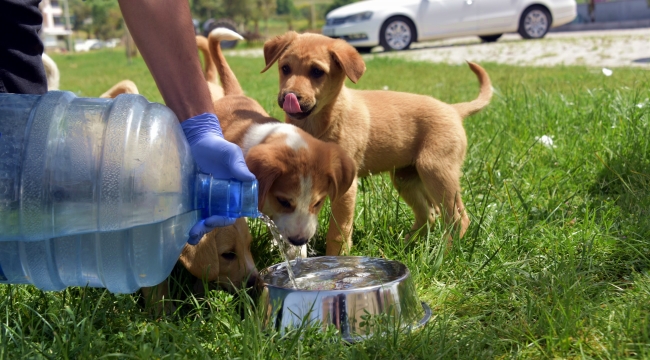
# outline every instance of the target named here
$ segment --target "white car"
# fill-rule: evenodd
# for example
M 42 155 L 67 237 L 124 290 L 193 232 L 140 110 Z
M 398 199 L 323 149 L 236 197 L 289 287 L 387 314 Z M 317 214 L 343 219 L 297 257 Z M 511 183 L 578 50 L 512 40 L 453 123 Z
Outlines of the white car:
M 544 37 L 550 28 L 571 22 L 577 15 L 576 0 L 392 0 L 367 0 L 350 4 L 336 9 L 326 15 L 326 24 L 321 31 L 324 35 L 345 40 L 362 52 L 367 52 L 375 46 L 380 45 L 386 50 L 401 50 L 409 48 L 412 42 L 471 35 L 477 35 L 484 41 L 489 42 L 496 41 L 503 33 L 517 32 L 526 39 L 536 39 Z
M 89 39 L 85 40 L 77 41 L 74 46 L 75 52 L 87 52 L 90 50 L 101 48 L 102 43 L 100 40 L 96 39 Z

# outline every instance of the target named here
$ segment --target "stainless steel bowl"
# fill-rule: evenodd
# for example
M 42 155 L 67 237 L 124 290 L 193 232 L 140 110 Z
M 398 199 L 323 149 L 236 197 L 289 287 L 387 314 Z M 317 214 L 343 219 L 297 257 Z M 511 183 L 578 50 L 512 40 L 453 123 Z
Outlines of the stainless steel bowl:
M 286 263 L 280 263 L 263 270 L 261 276 L 264 286 L 260 300 L 261 309 L 264 309 L 263 322 L 265 328 L 274 327 L 283 333 L 288 328 L 317 323 L 325 329 L 329 326 L 336 326 L 344 340 L 352 342 L 364 339 L 376 331 L 368 320 L 378 316 L 391 324 L 401 327 L 416 329 L 427 323 L 431 316 L 431 309 L 424 303 L 419 302 L 410 273 L 406 266 L 400 262 L 377 258 L 342 256 L 324 256 L 291 261 L 291 265 L 296 276 L 297 289 L 292 287 L 287 272 Z

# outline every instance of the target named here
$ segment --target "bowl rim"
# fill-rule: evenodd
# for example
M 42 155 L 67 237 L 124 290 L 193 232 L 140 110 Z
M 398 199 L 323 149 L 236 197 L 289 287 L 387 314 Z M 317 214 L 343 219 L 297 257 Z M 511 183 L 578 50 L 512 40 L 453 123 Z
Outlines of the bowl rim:
M 397 278 L 388 282 L 375 285 L 371 285 L 346 289 L 339 289 L 313 290 L 303 289 L 284 287 L 267 283 L 264 279 L 265 272 L 270 268 L 282 264 L 287 265 L 285 261 L 271 265 L 260 271 L 260 278 L 262 282 L 263 288 L 272 288 L 295 293 L 309 293 L 332 292 L 343 293 L 375 288 L 381 288 L 392 285 L 403 281 L 410 277 L 410 271 L 408 267 L 400 261 L 382 258 L 363 256 L 336 256 L 327 255 L 323 256 L 311 257 L 305 259 L 329 257 L 334 258 L 354 258 L 377 259 L 385 261 L 397 263 L 404 268 L 405 272 Z M 290 261 L 296 262 L 295 259 Z

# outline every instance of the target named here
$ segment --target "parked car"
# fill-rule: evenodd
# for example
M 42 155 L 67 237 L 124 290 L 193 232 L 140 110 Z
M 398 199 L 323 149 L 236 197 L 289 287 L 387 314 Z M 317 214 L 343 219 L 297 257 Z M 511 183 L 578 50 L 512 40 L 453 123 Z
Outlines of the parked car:
M 336 9 L 326 15 L 326 24 L 321 31 L 325 35 L 346 40 L 361 52 L 367 52 L 375 46 L 380 45 L 386 50 L 407 50 L 413 42 L 472 35 L 478 35 L 483 41 L 490 42 L 496 41 L 503 33 L 518 32 L 524 39 L 538 39 L 544 37 L 550 28 L 571 22 L 577 15 L 576 0 L 377 0 L 367 0 L 350 4 Z
M 102 43 L 100 40 L 96 39 L 88 39 L 86 40 L 80 41 L 76 41 L 74 46 L 75 52 L 86 52 L 92 49 L 93 50 L 98 49 L 102 47 Z
M 121 39 L 117 38 L 112 38 L 103 43 L 103 46 L 107 48 L 114 48 L 121 43 Z

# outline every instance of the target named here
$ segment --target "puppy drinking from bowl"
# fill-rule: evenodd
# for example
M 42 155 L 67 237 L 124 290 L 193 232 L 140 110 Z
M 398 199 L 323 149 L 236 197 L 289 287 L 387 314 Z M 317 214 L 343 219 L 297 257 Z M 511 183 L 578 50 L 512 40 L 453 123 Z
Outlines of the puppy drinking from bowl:
M 224 92 L 224 96 L 213 103 L 215 113 L 219 119 L 225 139 L 238 145 L 242 148 L 247 166 L 258 179 L 260 196 L 259 201 L 260 210 L 273 220 L 284 237 L 291 245 L 299 246 L 301 255 L 306 258 L 306 244 L 315 234 L 318 222 L 318 214 L 328 196 L 334 201 L 348 190 L 356 174 L 356 165 L 350 156 L 338 145 L 319 140 L 295 126 L 283 123 L 269 116 L 259 103 L 245 95 L 237 79 L 226 61 L 219 44 L 221 40 L 230 40 L 241 39 L 239 34 L 224 28 L 216 28 L 209 36 L 210 54 L 217 68 Z

